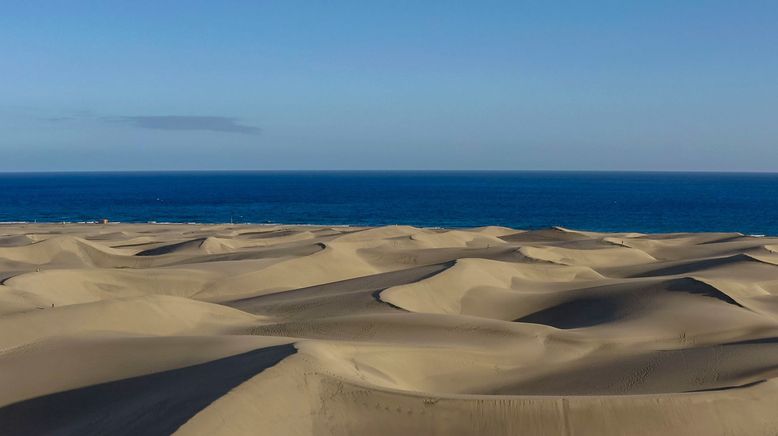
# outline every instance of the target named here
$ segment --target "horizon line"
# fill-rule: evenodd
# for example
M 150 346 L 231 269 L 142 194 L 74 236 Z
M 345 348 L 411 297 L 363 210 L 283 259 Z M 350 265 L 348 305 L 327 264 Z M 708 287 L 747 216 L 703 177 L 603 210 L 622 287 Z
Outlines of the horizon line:
M 130 169 L 126 170 L 34 170 L 28 171 L 22 170 L 0 171 L 0 175 L 19 174 L 91 174 L 132 173 L 274 173 L 376 173 L 380 172 L 409 173 L 461 173 L 470 172 L 493 173 L 518 173 L 522 172 L 547 173 L 673 173 L 728 174 L 778 174 L 778 170 L 674 170 L 632 169 L 619 170 L 607 169 L 603 170 L 595 169 L 157 169 Z

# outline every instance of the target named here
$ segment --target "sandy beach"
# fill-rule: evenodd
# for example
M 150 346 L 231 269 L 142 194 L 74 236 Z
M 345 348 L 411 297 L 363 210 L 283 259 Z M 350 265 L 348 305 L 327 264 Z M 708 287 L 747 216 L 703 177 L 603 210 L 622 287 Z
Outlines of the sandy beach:
M 527 231 L 498 227 L 449 230 L 394 226 L 374 228 L 264 225 L 46 224 L 3 224 L 0 233 L 0 435 L 33 434 L 352 435 L 775 435 L 778 427 L 778 267 L 778 238 L 748 236 L 737 233 L 597 233 L 557 228 Z

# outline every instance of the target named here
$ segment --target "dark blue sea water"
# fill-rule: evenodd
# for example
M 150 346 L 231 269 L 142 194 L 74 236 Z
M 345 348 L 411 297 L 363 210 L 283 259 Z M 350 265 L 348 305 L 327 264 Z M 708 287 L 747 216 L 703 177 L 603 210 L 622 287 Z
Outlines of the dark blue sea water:
M 578 229 L 607 231 L 669 232 L 686 231 L 738 231 L 751 234 L 778 235 L 778 174 L 589 172 L 166 172 L 134 173 L 50 173 L 0 174 L 0 221 L 92 221 L 103 217 L 122 222 L 187 222 L 218 223 L 231 222 L 373 225 L 406 224 L 421 226 L 459 227 L 498 225 L 529 229 L 558 225 Z

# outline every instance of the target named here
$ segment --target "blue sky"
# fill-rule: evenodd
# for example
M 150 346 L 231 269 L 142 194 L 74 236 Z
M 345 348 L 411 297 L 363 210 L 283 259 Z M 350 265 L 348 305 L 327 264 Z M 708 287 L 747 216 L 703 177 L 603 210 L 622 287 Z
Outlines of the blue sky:
M 770 1 L 654 1 L 302 2 L 97 1 L 5 2 L 0 20 L 0 171 L 214 169 L 546 169 L 778 171 L 778 2 Z

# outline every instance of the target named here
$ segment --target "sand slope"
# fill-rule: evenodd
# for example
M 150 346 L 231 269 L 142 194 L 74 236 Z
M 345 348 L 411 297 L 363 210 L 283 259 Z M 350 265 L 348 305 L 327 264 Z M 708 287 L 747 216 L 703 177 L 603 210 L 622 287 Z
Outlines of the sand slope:
M 393 226 L 376 228 L 216 225 L 0 225 L 0 434 L 156 434 L 211 435 L 226 434 L 311 435 L 371 434 L 490 435 L 775 435 L 778 429 L 778 305 L 778 238 L 754 238 L 735 233 L 646 235 L 635 233 L 606 234 L 558 228 L 524 231 L 500 227 L 448 230 Z

